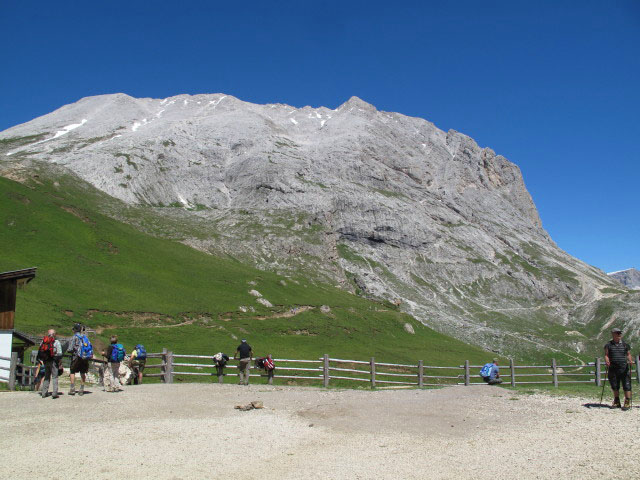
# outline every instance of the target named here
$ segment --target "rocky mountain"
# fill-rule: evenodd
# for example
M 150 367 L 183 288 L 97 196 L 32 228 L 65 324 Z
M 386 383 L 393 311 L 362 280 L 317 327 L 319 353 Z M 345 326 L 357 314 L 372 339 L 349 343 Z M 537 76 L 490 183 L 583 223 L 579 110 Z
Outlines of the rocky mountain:
M 617 280 L 625 286 L 632 289 L 640 289 L 640 271 L 634 268 L 608 273 L 609 276 Z
M 382 111 L 354 96 L 336 109 L 249 104 L 227 95 L 182 95 L 165 99 L 138 99 L 119 94 L 84 98 L 44 116 L 0 133 L 0 173 L 11 178 L 22 178 L 35 168 L 54 167 L 75 176 L 144 213 L 146 221 L 123 216 L 120 208 L 108 213 L 214 254 L 227 254 L 265 269 L 305 272 L 318 280 L 335 282 L 357 294 L 389 299 L 433 328 L 497 351 L 556 349 L 581 353 L 601 343 L 607 324 L 614 320 L 628 329 L 627 337 L 638 336 L 638 300 L 601 271 L 574 258 L 558 248 L 545 231 L 517 166 L 488 148 L 480 148 L 471 138 L 453 130 L 444 132 L 426 120 Z

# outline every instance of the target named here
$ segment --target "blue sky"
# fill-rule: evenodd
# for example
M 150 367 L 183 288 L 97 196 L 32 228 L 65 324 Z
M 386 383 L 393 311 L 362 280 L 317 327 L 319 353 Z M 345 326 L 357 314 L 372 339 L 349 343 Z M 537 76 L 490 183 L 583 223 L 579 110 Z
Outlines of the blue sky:
M 227 93 L 250 102 L 336 107 L 354 94 L 382 109 L 426 118 L 441 128 L 459 130 L 518 164 L 546 228 L 559 246 L 575 256 L 606 271 L 640 266 L 638 190 L 640 175 L 640 1 L 517 1 L 316 1 L 226 2 L 204 1 L 17 2 L 0 0 L 0 52 L 3 56 L 0 77 L 0 131 L 87 96 L 120 91 L 136 97 L 164 97 L 184 93 Z

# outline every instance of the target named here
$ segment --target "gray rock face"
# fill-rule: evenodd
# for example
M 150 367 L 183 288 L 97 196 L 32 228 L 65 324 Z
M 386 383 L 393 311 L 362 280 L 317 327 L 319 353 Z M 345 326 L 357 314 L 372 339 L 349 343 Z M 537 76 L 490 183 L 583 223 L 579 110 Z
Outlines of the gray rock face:
M 264 268 L 308 273 L 358 293 L 389 299 L 431 327 L 498 351 L 564 347 L 580 353 L 586 345 L 564 334 L 597 320 L 601 301 L 614 302 L 635 335 L 639 329 L 633 319 L 638 308 L 606 291 L 616 283 L 599 270 L 587 265 L 561 251 L 546 233 L 517 166 L 457 131 L 444 132 L 426 120 L 380 111 L 355 96 L 336 109 L 249 104 L 227 95 L 182 95 L 166 99 L 138 99 L 120 94 L 85 98 L 52 113 L 0 133 L 0 171 L 44 162 L 61 165 L 106 193 L 129 204 L 151 205 L 158 216 L 197 222 L 201 234 L 185 240 L 191 246 L 208 251 L 230 253 Z
M 609 276 L 617 280 L 625 286 L 632 289 L 640 289 L 640 271 L 634 268 L 616 272 L 607 273 Z

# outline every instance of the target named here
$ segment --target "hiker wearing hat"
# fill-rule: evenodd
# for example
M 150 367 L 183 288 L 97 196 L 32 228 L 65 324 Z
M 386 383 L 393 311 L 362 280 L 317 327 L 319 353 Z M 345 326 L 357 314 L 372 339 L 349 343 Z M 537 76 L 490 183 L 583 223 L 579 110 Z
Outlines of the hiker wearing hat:
M 480 375 L 484 381 L 490 385 L 500 384 L 502 381 L 499 377 L 499 372 L 498 359 L 494 358 L 491 363 L 488 363 L 483 366 L 480 372 Z
M 84 334 L 82 325 L 77 323 L 71 328 L 74 334 L 69 345 L 68 351 L 72 355 L 70 367 L 70 386 L 69 395 L 75 395 L 75 374 L 80 372 L 81 382 L 80 389 L 78 393 L 81 397 L 84 393 L 84 389 L 86 380 L 86 376 L 89 366 L 89 361 L 93 356 L 93 349 L 88 337 Z
M 622 410 L 628 410 L 631 405 L 631 365 L 633 361 L 630 351 L 630 346 L 622 340 L 622 331 L 618 328 L 613 328 L 612 333 L 613 339 L 604 346 L 605 354 L 605 360 L 608 370 L 608 379 L 614 396 L 614 400 L 611 408 L 621 408 L 619 393 L 619 389 L 621 382 L 625 395 L 625 402 Z
M 250 365 L 252 358 L 252 351 L 251 346 L 247 343 L 246 339 L 242 339 L 241 344 L 237 348 L 233 359 L 238 359 L 239 356 L 238 373 L 239 380 L 238 384 L 249 385 Z

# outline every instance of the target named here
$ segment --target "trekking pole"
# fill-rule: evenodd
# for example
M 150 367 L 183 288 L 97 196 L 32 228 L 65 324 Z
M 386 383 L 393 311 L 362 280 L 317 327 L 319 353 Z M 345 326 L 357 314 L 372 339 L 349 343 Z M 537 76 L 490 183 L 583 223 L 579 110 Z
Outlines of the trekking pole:
M 631 386 L 633 380 L 632 371 L 632 364 L 629 364 L 629 385 Z M 629 409 L 631 412 L 633 407 L 632 402 L 632 392 L 631 395 L 629 398 Z
M 605 379 L 603 379 L 602 394 L 601 392 L 600 406 L 602 406 L 603 397 L 605 385 L 608 378 L 608 366 L 606 366 L 605 377 Z

